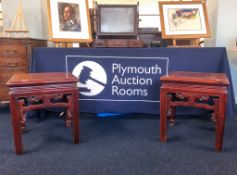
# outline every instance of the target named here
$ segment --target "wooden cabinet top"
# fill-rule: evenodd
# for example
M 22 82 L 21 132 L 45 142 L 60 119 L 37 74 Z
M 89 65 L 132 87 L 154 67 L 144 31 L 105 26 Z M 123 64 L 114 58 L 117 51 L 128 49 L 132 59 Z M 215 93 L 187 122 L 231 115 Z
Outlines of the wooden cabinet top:
M 47 40 L 41 39 L 25 38 L 21 38 L 5 37 L 0 37 L 0 45 L 18 44 L 22 44 L 25 45 L 23 44 L 31 45 L 33 47 L 47 47 Z
M 20 38 L 14 37 L 0 37 L 0 40 L 34 40 L 47 41 L 44 39 L 31 38 L 27 38 L 19 37 Z

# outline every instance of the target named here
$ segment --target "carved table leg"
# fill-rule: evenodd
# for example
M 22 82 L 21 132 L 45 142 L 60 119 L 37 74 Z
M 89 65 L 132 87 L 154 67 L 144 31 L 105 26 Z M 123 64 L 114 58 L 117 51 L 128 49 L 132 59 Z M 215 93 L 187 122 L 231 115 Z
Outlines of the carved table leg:
M 219 108 L 217 120 L 216 125 L 216 136 L 215 147 L 215 151 L 220 152 L 222 148 L 223 142 L 224 129 L 225 119 L 225 114 L 226 106 L 227 96 L 226 94 L 222 94 L 219 99 Z
M 79 100 L 78 90 L 76 89 L 73 93 L 72 95 L 73 99 L 73 103 L 72 103 L 73 105 L 72 110 L 73 108 L 72 112 L 73 110 L 72 114 L 73 126 L 72 130 L 73 128 L 73 143 L 75 144 L 79 143 L 80 138 L 79 135 L 80 137 L 79 122 L 79 111 L 78 98 Z
M 21 135 L 21 131 L 20 116 L 17 108 L 18 108 L 17 100 L 15 96 L 13 95 L 15 94 L 9 94 L 10 100 L 11 119 L 13 131 L 14 139 L 15 148 L 16 154 L 22 154 L 23 152 L 22 140 Z
M 167 92 L 163 89 L 161 87 L 160 92 L 160 141 L 165 142 L 167 141 L 167 100 L 168 102 L 167 97 Z

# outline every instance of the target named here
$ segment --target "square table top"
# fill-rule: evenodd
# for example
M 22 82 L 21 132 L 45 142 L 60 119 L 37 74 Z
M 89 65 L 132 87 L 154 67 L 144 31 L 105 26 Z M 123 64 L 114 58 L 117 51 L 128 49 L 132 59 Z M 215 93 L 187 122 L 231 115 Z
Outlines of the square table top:
M 175 72 L 171 72 L 167 75 L 162 76 L 160 79 L 163 82 L 170 82 L 194 84 L 215 85 L 218 86 L 226 86 L 230 83 L 225 73 L 217 73 L 199 72 L 180 71 L 173 71 Z
M 9 87 L 16 87 L 42 85 L 56 84 L 60 84 L 75 83 L 79 81 L 77 77 L 68 72 L 46 72 L 42 73 L 17 73 L 12 76 L 7 82 L 6 85 Z

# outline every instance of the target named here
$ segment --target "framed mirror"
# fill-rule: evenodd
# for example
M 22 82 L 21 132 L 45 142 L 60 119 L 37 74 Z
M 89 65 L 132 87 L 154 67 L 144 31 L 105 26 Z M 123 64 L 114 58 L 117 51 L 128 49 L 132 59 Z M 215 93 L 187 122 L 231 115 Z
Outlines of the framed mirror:
M 138 31 L 138 12 L 137 5 L 105 5 L 99 4 L 97 7 L 97 35 L 99 36 L 103 36 L 107 35 L 116 36 L 122 35 L 124 36 L 126 35 L 133 36 L 137 35 Z

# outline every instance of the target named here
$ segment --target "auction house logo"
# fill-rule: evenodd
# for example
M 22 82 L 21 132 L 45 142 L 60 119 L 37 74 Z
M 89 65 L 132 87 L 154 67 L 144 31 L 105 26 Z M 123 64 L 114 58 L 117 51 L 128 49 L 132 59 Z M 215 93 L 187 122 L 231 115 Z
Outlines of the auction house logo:
M 105 71 L 103 67 L 97 63 L 92 61 L 84 61 L 75 66 L 75 67 L 72 72 L 72 74 L 79 78 L 79 82 L 77 83 L 77 87 L 79 87 L 80 93 L 86 96 L 93 96 L 97 95 L 101 92 L 103 91 L 107 82 L 107 76 Z

